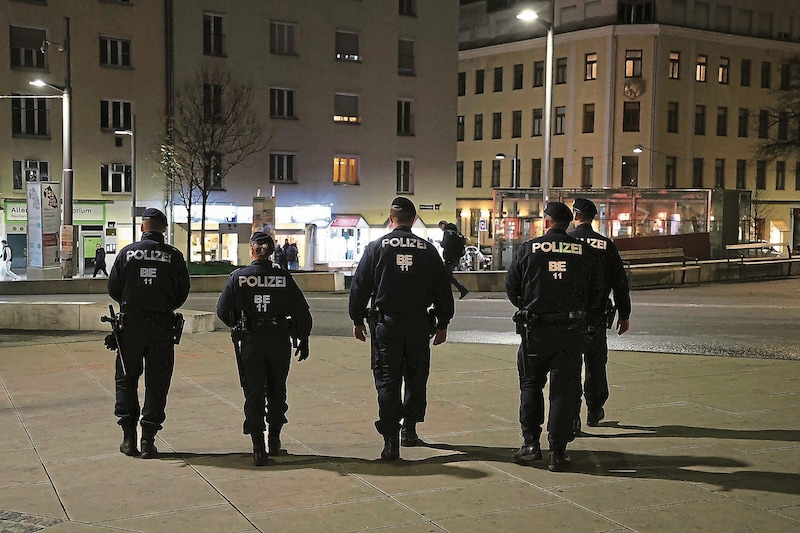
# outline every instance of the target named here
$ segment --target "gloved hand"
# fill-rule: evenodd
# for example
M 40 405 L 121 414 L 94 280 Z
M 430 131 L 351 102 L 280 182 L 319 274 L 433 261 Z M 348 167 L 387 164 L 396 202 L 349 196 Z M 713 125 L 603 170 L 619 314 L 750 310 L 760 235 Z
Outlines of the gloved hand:
M 298 356 L 298 361 L 303 361 L 309 357 L 309 341 L 307 338 L 299 341 L 296 351 L 294 355 Z
M 107 349 L 113 351 L 117 350 L 118 346 L 115 335 L 112 333 L 107 335 L 104 339 L 104 344 Z

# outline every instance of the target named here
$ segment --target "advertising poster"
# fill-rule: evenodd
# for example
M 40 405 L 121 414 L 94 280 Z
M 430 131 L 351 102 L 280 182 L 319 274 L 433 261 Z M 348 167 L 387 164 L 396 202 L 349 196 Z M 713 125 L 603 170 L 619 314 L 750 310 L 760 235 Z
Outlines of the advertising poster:
M 59 197 L 61 184 L 52 182 L 27 182 L 27 209 L 28 225 L 27 223 L 29 265 L 42 268 L 59 267 L 59 241 L 61 221 L 61 213 Z
M 253 216 L 252 231 L 262 231 L 274 236 L 275 230 L 275 207 L 274 198 L 268 197 L 253 197 Z

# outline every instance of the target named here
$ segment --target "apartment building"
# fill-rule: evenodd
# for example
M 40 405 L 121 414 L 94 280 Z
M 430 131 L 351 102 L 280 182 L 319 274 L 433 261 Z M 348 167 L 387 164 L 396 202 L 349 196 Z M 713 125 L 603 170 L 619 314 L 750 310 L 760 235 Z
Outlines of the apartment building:
M 189 225 L 192 229 L 190 258 L 200 260 L 199 210 L 189 213 L 158 165 L 158 149 L 181 88 L 202 69 L 223 71 L 255 90 L 254 108 L 264 130 L 263 149 L 232 169 L 222 180 L 214 180 L 206 211 L 206 260 L 247 261 L 246 246 L 255 206 L 273 202 L 277 237 L 298 243 L 304 269 L 352 266 L 359 258 L 366 242 L 387 231 L 389 201 L 397 194 L 409 195 L 419 207 L 418 233 L 436 235 L 438 221 L 455 213 L 453 177 L 456 145 L 452 119 L 456 114 L 455 81 L 457 77 L 458 5 L 456 1 L 422 2 L 415 0 L 295 0 L 291 2 L 236 1 L 144 0 L 1 0 L 0 43 L 9 43 L 5 73 L 0 79 L 0 95 L 40 95 L 28 82 L 33 75 L 63 86 L 65 63 L 56 43 L 63 41 L 64 17 L 70 18 L 70 37 L 75 223 L 79 227 L 80 253 L 95 248 L 95 240 L 120 247 L 132 240 L 131 187 L 135 187 L 137 209 L 155 205 L 169 211 L 173 244 L 186 250 Z M 24 98 L 0 105 L 0 130 L 0 186 L 6 234 L 25 234 L 25 215 L 11 215 L 13 205 L 26 203 L 22 185 L 28 179 L 57 181 L 61 176 L 61 115 L 59 101 Z M 130 148 L 134 136 L 136 141 L 135 167 L 131 168 Z M 54 43 L 44 54 L 39 49 L 44 40 Z M 225 87 L 206 87 L 211 94 Z
M 800 244 L 800 158 L 795 154 L 773 160 L 757 159 L 754 150 L 763 139 L 794 135 L 800 125 L 786 115 L 775 117 L 769 111 L 792 84 L 791 59 L 800 56 L 800 4 L 790 0 L 758 3 L 732 0 L 582 1 L 522 2 L 513 0 L 461 1 L 458 106 L 457 211 L 473 237 L 478 237 L 480 219 L 498 219 L 492 199 L 494 187 L 541 188 L 546 136 L 552 141 L 548 182 L 555 192 L 574 190 L 573 196 L 594 189 L 636 188 L 668 191 L 675 189 L 750 190 L 757 220 L 750 235 L 743 227 L 741 238 Z M 524 8 L 532 8 L 554 27 L 551 132 L 545 130 L 546 24 L 522 21 L 515 16 Z M 715 223 L 711 210 L 700 224 L 706 230 Z M 511 183 L 516 160 L 518 184 Z

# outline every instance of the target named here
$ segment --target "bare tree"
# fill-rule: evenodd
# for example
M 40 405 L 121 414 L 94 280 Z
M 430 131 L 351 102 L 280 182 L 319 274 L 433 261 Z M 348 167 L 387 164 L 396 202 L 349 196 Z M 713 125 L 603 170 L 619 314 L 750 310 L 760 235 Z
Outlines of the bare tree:
M 228 70 L 202 68 L 176 92 L 175 115 L 172 128 L 160 148 L 161 167 L 172 181 L 171 188 L 188 210 L 187 257 L 191 257 L 191 207 L 199 203 L 201 207 L 201 263 L 206 261 L 205 248 L 206 210 L 208 200 L 213 191 L 221 189 L 223 181 L 230 171 L 249 157 L 265 148 L 263 140 L 263 127 L 253 106 L 254 96 L 254 86 L 236 80 Z
M 771 160 L 794 155 L 800 156 L 800 57 L 793 57 L 790 61 L 782 66 L 781 79 L 781 86 L 774 91 L 776 95 L 776 105 L 767 110 L 769 119 L 768 130 L 775 134 L 759 142 L 755 149 L 755 158 Z
M 771 216 L 772 206 L 768 200 L 766 190 L 756 187 L 752 192 L 749 219 L 750 242 L 755 242 L 761 240 L 769 240 L 768 236 L 764 235 L 765 229 L 765 220 Z

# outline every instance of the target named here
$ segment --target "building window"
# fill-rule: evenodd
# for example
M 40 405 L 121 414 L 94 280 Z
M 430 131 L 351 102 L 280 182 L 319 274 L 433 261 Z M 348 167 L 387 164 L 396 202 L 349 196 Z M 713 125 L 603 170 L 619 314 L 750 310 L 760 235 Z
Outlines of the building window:
M 106 100 L 101 100 L 100 105 L 100 127 L 103 129 L 131 129 L 132 106 L 131 102 Z
M 756 177 L 756 190 L 766 190 L 766 160 L 757 160 L 756 169 L 757 172 Z
M 531 166 L 532 171 L 531 176 L 531 187 L 541 187 L 542 165 L 542 159 L 536 158 L 531 160 L 532 161 Z
M 545 75 L 544 68 L 544 61 L 535 61 L 533 68 L 533 87 L 542 87 L 544 84 L 544 79 Z
M 565 84 L 567 81 L 567 58 L 559 58 L 556 60 L 555 71 L 555 84 Z
M 100 37 L 100 64 L 110 66 L 123 66 L 127 67 L 131 66 L 131 42 L 128 40 L 124 40 Z
M 282 88 L 270 88 L 270 116 L 274 118 L 295 118 L 295 90 Z
M 665 188 L 676 188 L 677 166 L 677 158 L 672 156 L 666 156 L 665 179 Z
M 759 110 L 758 136 L 759 138 L 763 138 L 765 139 L 769 137 L 769 114 L 768 110 Z
M 416 0 L 399 0 L 399 15 L 404 16 L 416 16 Z
M 13 175 L 13 189 L 20 191 L 25 189 L 25 182 L 49 181 L 49 162 L 45 161 L 27 160 L 13 160 L 12 177 Z
M 414 41 L 402 39 L 398 41 L 398 74 L 403 75 L 410 76 L 415 74 L 415 64 Z
M 554 158 L 553 163 L 553 187 L 563 187 L 564 181 L 564 158 Z
M 19 67 L 41 69 L 47 68 L 45 58 L 45 54 L 41 52 L 42 43 L 47 39 L 45 30 L 23 27 L 9 26 L 10 36 L 11 64 L 12 68 Z
M 622 172 L 621 185 L 624 187 L 638 187 L 638 164 L 639 156 L 622 156 Z
M 582 157 L 581 182 L 581 186 L 588 188 L 592 187 L 593 179 L 593 157 Z
M 790 64 L 782 64 L 780 71 L 780 90 L 789 90 L 793 87 L 791 87 L 792 75 L 791 77 L 792 65 Z
M 523 64 L 515 64 L 513 74 L 513 90 L 519 90 L 523 88 L 523 77 L 524 73 Z
M 223 56 L 225 53 L 223 27 L 223 22 L 224 18 L 221 14 L 207 13 L 203 13 L 203 55 Z
M 516 138 L 521 137 L 522 127 L 522 110 L 516 110 L 512 112 L 512 138 Z
M 533 109 L 532 124 L 532 137 L 542 136 L 543 114 L 543 108 L 537 108 Z
M 335 108 L 333 120 L 340 123 L 360 123 L 361 121 L 358 108 L 359 99 L 358 95 L 338 93 L 335 96 Z
M 358 158 L 354 156 L 336 156 L 333 160 L 333 183 L 336 185 L 358 185 Z
M 583 104 L 583 112 L 582 133 L 593 133 L 595 125 L 595 106 L 592 102 L 592 104 Z
M 623 131 L 632 132 L 640 131 L 640 102 L 624 102 L 623 111 L 623 122 L 622 127 Z
M 743 159 L 737 159 L 736 168 L 736 189 L 747 189 L 746 173 L 747 161 Z
M 566 106 L 559 106 L 555 108 L 555 126 L 554 135 L 561 135 L 565 134 L 566 116 Z
M 414 192 L 413 183 L 414 185 L 413 172 L 413 161 L 409 159 L 400 159 L 396 161 L 396 193 L 405 193 L 410 194 Z
M 500 112 L 493 113 L 492 128 L 492 139 L 500 139 L 502 136 L 502 113 Z
M 800 162 L 799 160 L 796 164 L 795 169 L 795 190 L 800 190 Z
M 122 164 L 112 163 L 101 164 L 101 180 L 100 189 L 102 193 L 131 193 L 131 166 Z
M 485 70 L 481 69 L 477 70 L 476 69 L 475 86 L 475 94 L 484 94 L 485 74 Z
M 776 181 L 775 190 L 785 190 L 786 172 L 786 161 L 776 161 Z
M 668 102 L 667 121 L 667 132 L 674 133 L 678 133 L 679 115 L 679 102 Z
M 780 111 L 778 114 L 778 125 L 777 138 L 780 140 L 788 140 L 789 124 L 789 113 L 785 111 Z
M 640 78 L 642 75 L 642 56 L 643 58 L 642 50 L 626 50 L 625 57 L 625 78 Z
M 771 62 L 762 62 L 761 67 L 761 88 L 769 89 L 771 85 Z
M 738 137 L 744 138 L 748 137 L 749 121 L 749 110 L 746 108 L 740 108 L 738 118 Z
M 492 160 L 492 168 L 491 183 L 491 187 L 501 187 L 501 181 L 500 177 L 501 173 L 501 160 L 494 159 L 496 160 Z
M 597 80 L 597 53 L 589 53 L 585 55 L 585 80 Z
M 285 55 L 297 55 L 296 42 L 296 24 L 279 21 L 270 20 L 270 53 Z M 356 38 L 356 47 L 357 45 L 357 36 Z
M 748 87 L 751 85 L 751 61 L 747 59 L 742 59 L 741 64 L 740 85 Z
M 707 78 L 707 55 L 697 55 L 696 74 L 696 81 L 701 82 L 706 82 Z
M 464 96 L 466 93 L 466 72 L 458 72 L 458 96 Z
M 45 98 L 12 98 L 12 133 L 16 135 L 26 135 L 49 136 L 48 112 Z
M 679 52 L 673 52 L 675 51 L 669 53 L 669 79 L 680 79 L 680 56 Z
M 457 141 L 464 141 L 465 137 L 465 119 L 464 115 L 459 115 L 457 118 Z
M 693 158 L 693 188 L 703 188 L 703 178 L 704 162 L 703 158 Z
M 728 109 L 727 107 L 718 107 L 717 119 L 716 124 L 716 136 L 727 136 Z
M 203 108 L 204 120 L 207 122 L 213 122 L 222 120 L 223 114 L 222 94 L 223 90 L 223 86 L 219 84 L 203 84 Z
M 482 185 L 482 161 L 474 161 L 473 166 L 473 188 L 480 188 Z
M 696 105 L 695 116 L 695 135 L 705 135 L 706 125 L 705 127 L 706 117 L 706 109 L 704 105 Z
M 729 84 L 729 75 L 730 59 L 726 57 L 721 57 L 720 61 L 718 73 L 718 82 L 721 84 Z
M 503 92 L 503 67 L 494 67 L 494 81 L 493 92 Z
M 359 54 L 359 34 L 354 32 L 349 32 L 340 30 L 336 30 L 335 35 L 335 58 L 338 60 L 359 62 L 361 60 L 361 56 Z
M 295 155 L 291 153 L 285 153 L 271 152 L 269 158 L 270 163 L 269 176 L 270 183 L 295 183 L 294 165 L 295 161 Z
M 715 181 L 714 188 L 725 189 L 725 159 L 715 159 Z
M 483 140 L 483 114 L 475 114 L 474 119 L 474 140 Z
M 463 188 L 464 184 L 464 161 L 456 161 L 456 188 Z
M 409 100 L 399 100 L 397 103 L 397 135 L 414 135 L 413 102 Z

